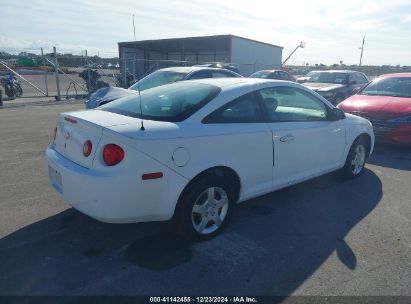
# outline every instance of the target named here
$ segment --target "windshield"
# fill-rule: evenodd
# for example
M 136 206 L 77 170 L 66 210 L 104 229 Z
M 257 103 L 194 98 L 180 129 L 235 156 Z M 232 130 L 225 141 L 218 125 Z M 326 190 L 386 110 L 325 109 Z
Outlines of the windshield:
M 168 71 L 163 71 L 159 70 L 150 74 L 143 78 L 139 81 L 131 86 L 129 89 L 136 90 L 140 89 L 140 91 L 146 90 L 155 87 L 175 82 L 182 80 L 187 74 L 187 73 Z
M 387 96 L 402 97 L 411 98 L 411 77 L 393 77 L 389 78 L 377 78 L 359 93 L 362 95 L 374 95 Z
M 348 82 L 348 74 L 344 73 L 340 73 L 336 72 L 337 73 L 331 72 L 311 72 L 306 75 L 306 77 L 309 77 L 308 82 L 321 83 L 345 84 L 349 83 Z
M 272 73 L 269 71 L 259 71 L 257 72 L 256 72 L 250 75 L 251 78 L 266 78 Z
M 176 122 L 186 119 L 202 107 L 219 94 L 220 90 L 217 86 L 187 81 L 176 83 L 157 87 L 141 92 L 141 109 L 139 95 L 135 94 L 121 98 L 100 107 L 98 109 L 107 111 L 123 115 L 128 116 L 152 120 Z

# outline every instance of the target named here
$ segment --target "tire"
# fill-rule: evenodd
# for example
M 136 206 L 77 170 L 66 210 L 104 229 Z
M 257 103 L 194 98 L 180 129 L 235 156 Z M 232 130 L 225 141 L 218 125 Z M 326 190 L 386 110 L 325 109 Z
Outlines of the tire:
M 5 92 L 8 97 L 14 99 L 14 91 L 12 87 L 8 84 L 6 84 L 5 87 Z
M 343 168 L 343 174 L 345 178 L 350 179 L 360 176 L 364 170 L 365 164 L 367 157 L 367 146 L 365 140 L 360 137 L 356 139 L 351 147 L 346 160 L 345 164 Z
M 16 84 L 15 87 L 16 97 L 21 97 L 23 94 L 22 89 L 20 85 L 21 84 Z
M 235 192 L 231 186 L 226 181 L 220 177 L 215 175 L 206 175 L 187 187 L 184 191 L 179 201 L 176 212 L 176 223 L 179 234 L 190 240 L 200 241 L 210 239 L 222 232 L 227 225 L 232 213 L 234 204 Z

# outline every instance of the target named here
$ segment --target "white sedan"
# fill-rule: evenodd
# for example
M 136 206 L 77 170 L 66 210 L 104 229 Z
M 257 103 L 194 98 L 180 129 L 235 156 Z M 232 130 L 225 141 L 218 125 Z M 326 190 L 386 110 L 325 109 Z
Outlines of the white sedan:
M 222 78 L 180 82 L 151 89 L 119 99 L 96 109 L 59 114 L 53 140 L 46 152 L 50 182 L 63 199 L 79 211 L 101 221 L 113 223 L 126 223 L 175 219 L 179 230 L 189 237 L 195 239 L 207 239 L 219 233 L 226 225 L 232 212 L 234 204 L 339 169 L 348 177 L 358 176 L 363 170 L 366 159 L 373 151 L 374 137 L 372 126 L 368 120 L 344 113 L 319 95 L 296 83 L 283 81 L 241 78 Z

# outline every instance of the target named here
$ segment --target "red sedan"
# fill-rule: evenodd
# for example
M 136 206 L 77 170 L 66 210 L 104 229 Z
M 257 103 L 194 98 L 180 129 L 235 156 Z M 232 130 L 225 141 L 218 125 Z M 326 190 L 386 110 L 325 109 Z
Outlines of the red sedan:
M 372 122 L 376 139 L 381 141 L 394 143 L 411 144 L 411 73 L 398 73 L 396 74 L 386 74 L 381 76 L 370 83 L 356 94 L 347 99 L 338 105 L 343 111 L 367 118 Z

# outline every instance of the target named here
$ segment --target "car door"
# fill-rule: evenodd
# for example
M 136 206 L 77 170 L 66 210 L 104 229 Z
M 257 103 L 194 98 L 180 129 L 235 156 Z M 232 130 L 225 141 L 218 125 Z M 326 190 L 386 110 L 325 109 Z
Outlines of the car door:
M 337 168 L 342 165 L 345 140 L 345 129 L 341 120 L 335 121 L 329 118 L 330 109 L 324 102 L 308 91 L 299 88 L 288 86 L 274 86 L 259 90 L 259 95 L 266 113 L 268 124 L 272 132 L 274 156 L 273 171 L 273 189 L 296 183 L 303 180 Z
M 207 151 L 209 159 L 218 159 L 221 163 L 234 169 L 240 176 L 242 187 L 240 197 L 240 201 L 261 194 L 272 191 L 272 165 L 273 161 L 272 134 L 264 119 L 261 105 L 259 99 L 254 92 L 240 96 L 216 110 L 203 119 L 202 122 L 208 134 L 207 141 Z

